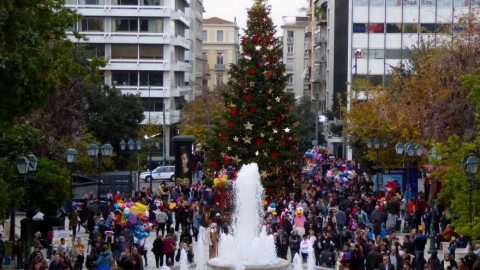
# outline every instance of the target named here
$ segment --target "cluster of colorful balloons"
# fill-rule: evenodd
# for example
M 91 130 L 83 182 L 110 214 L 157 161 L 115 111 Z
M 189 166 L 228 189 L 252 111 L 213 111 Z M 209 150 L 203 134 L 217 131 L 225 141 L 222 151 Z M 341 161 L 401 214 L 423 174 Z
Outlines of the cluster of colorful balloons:
M 129 202 L 125 203 L 120 199 L 114 206 L 115 211 L 114 212 L 115 219 L 120 225 L 129 227 L 133 235 L 137 240 L 139 242 L 144 238 L 149 236 L 149 234 L 152 229 L 149 223 L 149 214 L 148 207 L 142 203 L 136 202 L 137 203 Z
M 334 181 L 338 184 L 344 185 L 348 184 L 348 182 L 353 180 L 357 178 L 357 174 L 354 169 L 348 170 L 347 171 L 347 167 L 345 165 L 341 165 L 340 169 L 335 168 L 335 167 L 330 170 L 327 171 L 326 175 L 327 179 L 331 179 L 329 180 Z
M 236 170 L 232 166 L 228 166 L 226 170 L 224 170 L 220 171 L 216 178 L 214 180 L 214 187 L 217 189 L 232 189 L 233 186 L 233 182 L 236 178 L 236 174 L 237 176 Z
M 321 164 L 321 160 L 328 156 L 328 147 L 324 146 L 315 146 L 312 148 L 305 152 L 304 156 L 305 162 L 305 166 L 303 167 L 303 171 L 306 172 L 310 172 L 310 173 L 315 169 Z

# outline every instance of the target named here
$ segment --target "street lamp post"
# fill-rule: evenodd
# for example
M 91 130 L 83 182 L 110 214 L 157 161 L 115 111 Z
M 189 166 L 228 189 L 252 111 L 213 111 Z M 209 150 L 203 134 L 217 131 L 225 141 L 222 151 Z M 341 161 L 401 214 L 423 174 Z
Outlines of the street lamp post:
M 34 154 L 29 154 L 27 157 L 23 156 L 17 159 L 16 164 L 18 172 L 24 176 L 24 180 L 26 187 L 25 193 L 26 213 L 26 225 L 25 250 L 26 254 L 25 258 L 27 258 L 29 254 L 32 232 L 31 215 L 32 217 L 30 202 L 30 181 L 27 176 L 29 172 L 35 172 L 37 164 L 37 159 Z M 28 269 L 28 264 L 25 264 L 25 269 Z
M 398 155 L 402 155 L 404 152 L 406 155 L 406 159 L 407 177 L 406 175 L 407 187 L 409 184 L 409 166 L 410 158 L 414 156 L 421 156 L 423 153 L 424 147 L 420 144 L 416 145 L 415 147 L 412 143 L 408 142 L 404 144 L 400 142 L 398 142 L 395 147 L 396 153 Z M 408 219 L 405 219 L 404 225 L 402 233 L 409 233 L 409 227 L 410 227 Z
M 469 194 L 469 224 L 471 230 L 472 228 L 473 221 L 472 204 L 472 182 L 474 178 L 474 177 L 478 170 L 479 162 L 472 154 L 470 157 L 462 159 L 462 166 L 463 170 L 467 173 L 469 184 L 468 188 Z M 469 242 L 471 248 L 472 246 L 472 238 L 470 235 L 470 239 Z
M 89 145 L 87 147 L 87 152 L 90 157 L 96 162 L 97 170 L 98 183 L 97 192 L 97 198 L 101 199 L 100 198 L 100 182 L 101 184 L 100 175 L 100 165 L 104 157 L 109 157 L 114 149 L 110 143 L 104 144 L 100 147 L 93 143 Z
M 428 253 L 431 254 L 435 251 L 436 251 L 435 242 L 435 213 L 434 209 L 435 201 L 435 190 L 434 190 L 436 186 L 436 178 L 433 176 L 433 187 L 430 188 L 431 203 L 430 207 L 431 215 L 430 238 L 430 244 L 429 248 Z M 428 152 L 429 154 L 429 165 L 432 165 L 433 169 L 433 172 L 435 172 L 435 166 L 433 162 L 432 163 L 432 159 L 436 159 L 440 161 L 441 157 L 437 155 L 435 149 L 433 148 Z
M 71 148 L 70 148 L 65 152 L 65 157 L 67 162 L 70 175 L 70 198 L 67 211 L 70 213 L 71 211 L 73 196 L 73 186 L 72 167 L 73 163 L 75 163 L 77 156 L 77 152 L 75 149 Z
M 133 139 L 128 139 L 128 142 L 124 142 L 126 141 L 122 139 L 120 143 L 120 147 L 122 151 L 123 151 L 127 150 L 127 146 L 128 146 L 128 150 L 130 154 L 134 153 L 138 153 L 141 149 L 142 148 L 142 144 L 141 140 L 133 141 Z M 131 185 L 133 185 L 133 178 L 132 171 L 130 168 L 130 177 Z M 137 180 L 138 178 L 138 167 L 137 169 Z M 129 163 L 130 161 L 130 155 L 129 157 Z
M 373 142 L 371 139 L 367 139 L 366 144 L 367 142 L 367 148 L 369 148 L 369 150 L 372 146 L 372 141 L 373 143 L 373 145 L 376 151 L 376 175 L 377 175 L 376 179 L 376 183 L 377 191 L 380 190 L 379 175 L 379 166 L 380 168 L 379 161 L 379 151 L 380 145 L 382 145 L 384 146 L 382 147 L 386 149 L 388 145 L 388 140 L 385 138 L 382 139 L 376 138 Z

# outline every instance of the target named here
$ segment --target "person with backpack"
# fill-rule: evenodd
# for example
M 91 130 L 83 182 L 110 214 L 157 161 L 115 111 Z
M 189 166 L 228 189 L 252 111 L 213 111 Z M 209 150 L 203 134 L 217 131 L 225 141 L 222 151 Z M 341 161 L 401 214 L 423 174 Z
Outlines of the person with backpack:
M 352 257 L 352 253 L 348 246 L 348 245 L 344 244 L 343 249 L 338 258 L 339 263 L 336 269 L 345 270 L 351 269 Z
M 366 228 L 368 223 L 369 223 L 367 214 L 366 213 L 363 208 L 359 211 L 357 211 L 356 215 L 355 213 L 355 218 L 357 222 L 359 227 L 363 230 Z

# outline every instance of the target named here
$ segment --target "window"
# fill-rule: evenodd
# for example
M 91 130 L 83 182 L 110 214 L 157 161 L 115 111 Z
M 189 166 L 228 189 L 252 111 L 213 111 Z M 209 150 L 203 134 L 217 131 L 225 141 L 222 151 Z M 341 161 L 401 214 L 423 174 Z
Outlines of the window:
M 137 32 L 138 30 L 138 21 L 135 17 L 135 19 L 125 18 L 116 18 L 115 17 L 114 22 L 112 25 L 112 31 L 115 32 Z
M 387 23 L 387 25 L 386 27 L 387 33 L 401 33 L 402 24 L 400 23 Z
M 367 24 L 363 23 L 354 23 L 353 26 L 353 32 L 356 33 L 363 33 L 367 32 L 368 26 L 367 28 Z
M 141 0 L 140 3 L 140 5 L 151 6 L 162 6 L 163 4 L 163 0 Z
M 178 87 L 186 85 L 185 84 L 185 76 L 184 72 L 174 72 L 174 87 Z
M 368 6 L 368 0 L 355 0 L 354 2 L 353 0 L 353 5 L 356 6 Z
M 159 33 L 163 32 L 163 20 L 161 19 L 140 19 L 140 32 Z
M 420 24 L 420 29 L 421 33 L 435 33 L 436 31 L 436 27 L 435 23 L 424 23 Z
M 437 7 L 445 8 L 446 7 L 451 8 L 452 5 L 451 0 L 437 0 Z
M 223 65 L 224 63 L 224 56 L 223 52 L 217 52 L 217 62 L 216 60 L 217 65 Z
M 293 70 L 294 66 L 294 63 L 289 61 L 288 63 L 287 61 L 286 68 L 288 70 Z
M 184 24 L 178 21 L 175 21 L 175 34 L 176 36 L 180 36 L 185 37 L 185 28 Z
M 402 50 L 400 49 L 386 49 L 386 59 L 400 59 L 402 58 L 401 53 Z
M 84 17 L 83 19 L 82 17 L 81 27 L 80 31 L 91 32 L 103 32 L 104 30 L 104 19 L 102 18 L 88 17 Z
M 287 37 L 290 38 L 294 38 L 294 31 L 289 31 L 291 30 L 287 31 Z
M 288 46 L 287 51 L 289 54 L 293 54 L 294 50 L 294 46 Z
M 89 53 L 89 56 L 86 57 L 104 57 L 105 55 L 105 44 L 100 44 L 91 43 L 82 45 Z
M 384 0 L 369 0 L 371 1 L 370 4 L 371 7 L 384 7 L 385 3 L 384 5 Z
M 163 59 L 163 45 L 151 44 L 141 44 L 140 46 L 139 44 L 140 54 L 140 58 L 143 59 Z
M 217 42 L 223 42 L 224 40 L 224 34 L 223 30 L 217 30 Z
M 138 58 L 137 45 L 135 44 L 112 44 L 111 47 L 111 52 L 112 58 L 117 59 L 136 59 Z
M 384 33 L 384 24 L 382 23 L 380 24 L 369 24 L 368 28 L 370 33 Z
M 175 46 L 174 49 L 174 61 L 185 61 L 185 51 L 187 51 L 183 48 L 178 46 Z
M 175 0 L 175 9 L 176 11 L 178 10 L 182 10 L 180 11 L 185 12 L 185 9 L 187 5 L 185 2 L 185 0 Z
M 208 60 L 208 53 L 209 52 L 205 51 L 203 53 L 203 60 Z
M 112 5 L 138 5 L 138 0 L 113 0 L 112 3 Z
M 291 75 L 288 79 L 288 84 L 292 85 L 294 82 L 294 77 L 292 76 Z
M 102 5 L 104 4 L 104 0 L 80 0 L 78 1 L 80 5 Z
M 113 84 L 117 85 L 132 86 L 137 86 L 138 81 L 137 72 L 135 71 L 112 71 L 112 78 Z
M 403 33 L 417 33 L 418 27 L 417 23 L 404 23 L 403 26 Z
M 467 0 L 454 0 L 454 6 L 457 7 L 468 7 L 469 5 L 469 1 Z
M 159 112 L 163 111 L 163 99 L 159 98 L 153 98 L 149 99 L 144 99 L 143 102 L 144 110 L 147 111 L 154 111 Z M 154 91 L 156 90 L 152 90 L 150 91 Z
M 140 71 L 140 85 L 147 86 L 163 86 L 163 72 L 155 71 Z
M 224 84 L 223 81 L 223 75 L 222 73 L 218 73 L 216 77 L 216 82 L 217 90 L 220 90 Z
M 208 30 L 203 30 L 203 41 L 207 41 L 208 39 Z

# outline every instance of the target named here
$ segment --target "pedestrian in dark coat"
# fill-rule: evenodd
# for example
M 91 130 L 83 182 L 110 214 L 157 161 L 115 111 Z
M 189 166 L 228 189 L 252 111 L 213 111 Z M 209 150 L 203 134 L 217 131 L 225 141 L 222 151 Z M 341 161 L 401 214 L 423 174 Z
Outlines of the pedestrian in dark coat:
M 163 238 L 162 234 L 159 234 L 157 238 L 154 240 L 152 250 L 151 250 L 155 256 L 156 267 L 158 268 L 163 266 Z

